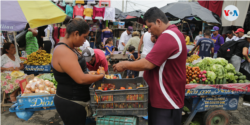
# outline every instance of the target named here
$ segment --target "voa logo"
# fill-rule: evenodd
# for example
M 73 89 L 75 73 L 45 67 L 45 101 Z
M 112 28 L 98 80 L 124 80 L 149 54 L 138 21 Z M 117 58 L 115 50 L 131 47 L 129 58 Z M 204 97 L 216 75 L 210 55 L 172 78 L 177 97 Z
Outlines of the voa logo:
M 233 21 L 237 19 L 239 15 L 239 11 L 237 7 L 233 5 L 229 5 L 225 7 L 223 11 L 224 18 L 228 20 L 229 21 Z

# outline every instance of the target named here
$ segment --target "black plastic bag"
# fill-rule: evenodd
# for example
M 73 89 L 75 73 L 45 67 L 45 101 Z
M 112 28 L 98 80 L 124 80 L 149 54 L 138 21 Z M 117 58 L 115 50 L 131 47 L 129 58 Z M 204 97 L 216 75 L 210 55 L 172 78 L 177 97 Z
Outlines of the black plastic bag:
M 244 74 L 245 76 L 246 74 L 247 79 L 250 80 L 250 63 L 248 61 L 244 61 L 241 65 L 240 70 L 240 72 Z

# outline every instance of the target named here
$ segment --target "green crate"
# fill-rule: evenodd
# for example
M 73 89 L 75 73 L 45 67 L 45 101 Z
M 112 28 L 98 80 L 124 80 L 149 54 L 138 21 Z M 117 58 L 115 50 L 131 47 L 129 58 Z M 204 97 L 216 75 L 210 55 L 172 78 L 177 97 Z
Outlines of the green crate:
M 128 117 L 112 116 L 104 116 L 106 117 L 97 118 L 96 125 L 137 125 L 137 118 L 135 117 Z

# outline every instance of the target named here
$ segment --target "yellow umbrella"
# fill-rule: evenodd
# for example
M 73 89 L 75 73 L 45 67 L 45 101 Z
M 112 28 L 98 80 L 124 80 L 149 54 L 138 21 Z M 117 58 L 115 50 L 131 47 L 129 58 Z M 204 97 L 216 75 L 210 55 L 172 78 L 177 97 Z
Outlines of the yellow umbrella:
M 52 24 L 56 23 L 63 22 L 66 17 L 66 14 L 58 7 L 55 4 L 48 0 L 49 1 L 22 1 L 20 0 L 18 1 L 28 22 L 29 22 L 30 27 L 33 28 L 45 25 Z

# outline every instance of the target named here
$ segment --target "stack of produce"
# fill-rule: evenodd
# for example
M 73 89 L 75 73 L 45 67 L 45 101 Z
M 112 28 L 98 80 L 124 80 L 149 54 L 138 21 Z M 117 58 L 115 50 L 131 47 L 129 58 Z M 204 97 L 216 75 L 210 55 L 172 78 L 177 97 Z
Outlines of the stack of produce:
M 29 55 L 28 54 L 27 60 L 24 61 L 24 64 L 31 65 L 47 65 L 51 63 L 52 55 L 48 53 L 47 54 L 45 50 L 39 50 L 36 52 L 34 52 Z
M 40 79 L 47 80 L 53 83 L 56 88 L 57 88 L 58 83 L 57 82 L 54 77 L 54 74 L 52 73 L 46 73 L 48 74 L 44 74 L 39 77 Z
M 200 68 L 198 67 L 194 67 L 186 66 L 186 80 L 187 84 L 192 83 L 199 83 L 200 79 L 199 76 L 200 72 Z
M 204 70 L 208 73 L 206 73 L 206 78 L 205 83 L 201 82 L 198 83 L 209 84 L 218 84 L 235 83 L 250 83 L 243 74 L 235 71 L 235 67 L 232 64 L 228 63 L 228 61 L 223 58 L 219 58 L 215 59 L 208 57 L 206 57 L 198 63 L 194 65 L 190 64 L 191 67 L 197 67 L 197 66 L 201 69 L 199 70 Z M 207 79 L 207 83 L 206 81 Z
M 37 77 L 35 77 L 32 81 L 31 79 L 27 85 L 26 84 L 25 90 L 23 94 L 37 93 L 52 94 L 56 94 L 56 88 L 53 83 L 47 80 L 40 79 Z
M 195 60 L 199 59 L 200 57 L 197 55 L 194 54 L 192 55 L 189 57 L 188 57 L 186 61 L 187 63 L 191 63 Z

